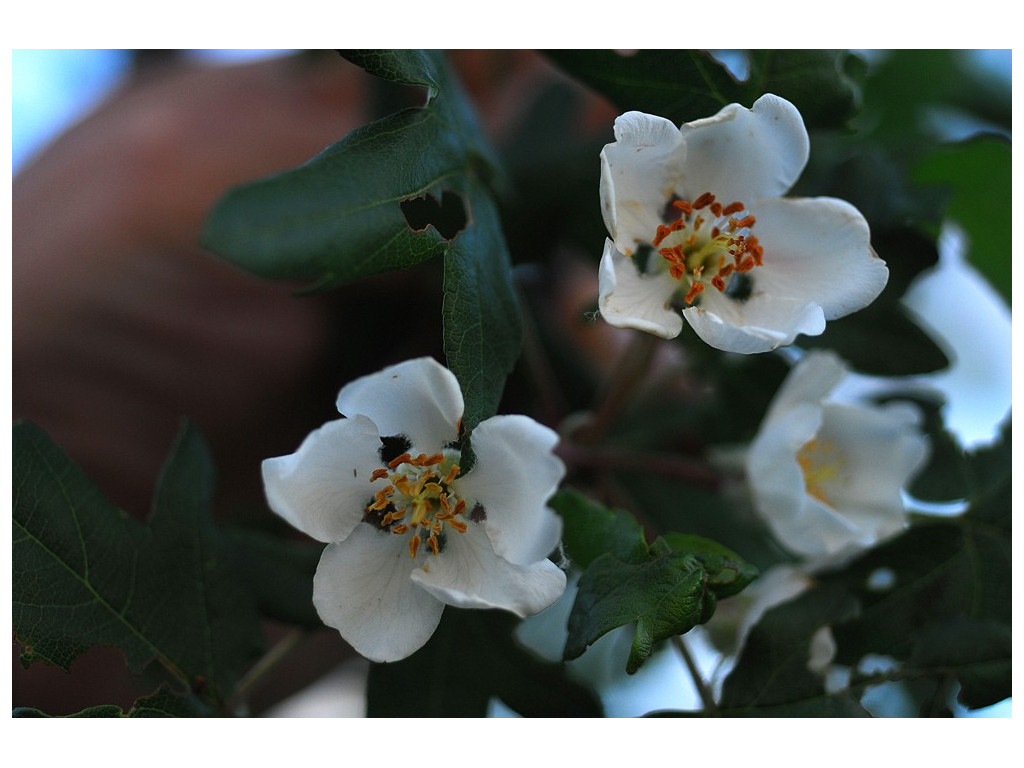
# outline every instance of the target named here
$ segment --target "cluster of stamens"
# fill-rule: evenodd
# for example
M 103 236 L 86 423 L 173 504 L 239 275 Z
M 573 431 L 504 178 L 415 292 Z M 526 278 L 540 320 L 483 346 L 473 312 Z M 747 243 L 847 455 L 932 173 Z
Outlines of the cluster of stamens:
M 460 468 L 442 453 L 429 455 L 420 453 L 416 458 L 407 452 L 386 463 L 388 467 L 375 470 L 371 476 L 371 482 L 387 478 L 390 484 L 375 493 L 365 512 L 373 517 L 380 527 L 397 535 L 410 534 L 409 545 L 410 556 L 415 558 L 421 543 L 425 542 L 431 553 L 437 555 L 441 550 L 447 527 L 463 534 L 467 529 L 467 522 L 461 518 L 466 512 L 466 501 L 457 498 L 450 486 L 459 474 Z
M 678 212 L 677 217 L 669 223 L 659 225 L 651 244 L 668 263 L 670 275 L 679 281 L 690 272 L 690 287 L 684 299 L 690 305 L 705 288 L 704 273 L 715 271 L 709 282 L 722 293 L 726 291 L 728 278 L 734 273 L 746 273 L 763 262 L 763 249 L 750 231 L 757 220 L 752 214 L 737 218 L 745 209 L 745 205 L 738 201 L 723 206 L 711 192 L 705 192 L 692 202 L 678 199 L 672 201 L 671 208 Z

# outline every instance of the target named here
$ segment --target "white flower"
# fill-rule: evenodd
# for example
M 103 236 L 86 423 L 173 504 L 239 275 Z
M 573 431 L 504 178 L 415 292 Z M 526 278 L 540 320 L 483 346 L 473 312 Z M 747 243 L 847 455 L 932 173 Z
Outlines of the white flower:
M 346 418 L 330 422 L 308 435 L 296 453 L 263 461 L 263 479 L 270 508 L 298 529 L 327 545 L 320 561 L 313 584 L 313 601 L 320 617 L 367 659 L 384 662 L 406 658 L 431 637 L 446 604 L 466 608 L 501 608 L 523 616 L 543 610 L 565 591 L 565 574 L 545 557 L 557 546 L 561 533 L 560 519 L 545 505 L 564 475 L 564 466 L 553 453 L 557 434 L 527 417 L 518 415 L 495 416 L 480 423 L 471 435 L 476 464 L 463 475 L 458 465 L 460 450 L 456 447 L 464 403 L 455 375 L 432 359 L 421 357 L 348 383 L 339 394 L 336 407 Z
M 809 156 L 809 140 L 798 110 L 786 100 L 767 93 L 749 109 L 731 103 L 714 116 L 676 127 L 666 119 L 632 111 L 615 120 L 615 141 L 602 150 L 601 202 L 604 220 L 611 237 L 607 238 L 599 272 L 599 309 L 611 325 L 638 329 L 669 339 L 680 334 L 684 317 L 703 341 L 722 350 L 754 354 L 792 343 L 798 334 L 819 335 L 827 321 L 859 310 L 876 298 L 889 279 L 886 265 L 871 249 L 868 223 L 852 205 L 834 198 L 780 198 L 797 181 Z
M 772 402 L 747 455 L 746 471 L 756 507 L 784 548 L 810 559 L 837 556 L 864 548 L 901 530 L 907 521 L 902 489 L 926 460 L 930 446 L 918 428 L 920 413 L 907 403 L 893 403 L 883 406 L 829 397 L 847 374 L 844 364 L 832 352 L 816 351 L 808 353 L 792 370 Z

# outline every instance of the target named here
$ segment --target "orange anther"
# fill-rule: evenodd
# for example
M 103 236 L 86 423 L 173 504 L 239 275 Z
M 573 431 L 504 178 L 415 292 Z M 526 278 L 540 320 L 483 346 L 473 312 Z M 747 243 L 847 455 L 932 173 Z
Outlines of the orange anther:
M 653 247 L 657 247 L 671 232 L 670 228 L 660 223 L 657 228 L 656 235 L 652 242 Z
M 721 217 L 723 208 L 720 202 L 716 201 L 710 204 L 710 209 L 716 217 Z
M 705 192 L 696 199 L 693 203 L 693 209 L 699 210 L 700 209 L 708 206 L 715 201 L 715 196 L 709 192 Z
M 688 304 L 692 304 L 693 300 L 704 290 L 704 284 L 697 282 L 693 282 L 684 300 Z
M 458 515 L 463 513 L 465 509 L 466 505 L 465 501 L 460 499 L 457 503 L 453 514 Z
M 679 218 L 669 224 L 670 231 L 674 232 L 685 228 L 686 224 L 685 219 Z
M 671 277 L 678 280 L 682 278 L 685 274 L 685 266 L 675 263 L 670 263 L 669 270 Z
M 463 521 L 455 519 L 452 519 L 447 521 L 449 525 L 456 529 L 460 533 L 465 533 L 468 528 L 468 524 Z
M 460 471 L 460 469 L 457 465 L 453 465 L 444 479 L 443 483 L 447 485 L 453 482 L 458 475 Z
M 672 205 L 686 215 L 690 215 L 693 210 L 692 204 L 686 201 L 682 200 L 674 200 Z
M 715 276 L 712 280 L 712 285 L 720 291 L 724 293 L 726 286 L 721 274 Z
M 407 463 L 411 462 L 411 455 L 407 452 L 388 462 L 388 466 L 393 469 L 403 463 Z
M 752 215 L 749 215 L 739 220 L 730 219 L 730 226 L 733 228 L 748 228 L 753 226 L 756 222 L 756 218 Z
M 436 536 L 432 534 L 432 535 L 427 538 L 427 543 L 435 556 L 439 554 L 439 545 Z
M 375 481 L 379 479 L 386 478 L 389 474 L 387 469 L 381 468 L 374 470 L 370 479 L 371 482 Z
M 407 533 L 409 529 L 407 525 L 403 524 L 392 526 L 391 531 L 393 533 L 399 535 Z
M 721 232 L 719 228 L 718 227 L 714 227 L 711 232 L 711 235 L 712 239 L 716 239 L 720 236 Z
M 414 559 L 416 558 L 417 552 L 420 542 L 420 536 L 413 536 L 409 541 L 409 548 L 411 557 Z
M 744 203 L 736 201 L 731 203 L 722 210 L 721 215 L 728 216 L 741 211 L 745 209 Z

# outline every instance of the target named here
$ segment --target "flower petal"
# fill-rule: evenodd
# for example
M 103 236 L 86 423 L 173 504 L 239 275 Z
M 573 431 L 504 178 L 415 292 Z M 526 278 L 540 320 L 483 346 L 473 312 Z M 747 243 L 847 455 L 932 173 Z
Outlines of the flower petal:
M 557 433 L 522 415 L 501 415 L 489 418 L 477 426 L 472 435 L 472 447 L 476 460 L 472 471 L 455 481 L 454 491 L 472 508 L 475 501 L 483 505 L 486 518 L 484 524 L 497 554 L 513 563 L 524 565 L 543 559 L 555 549 L 561 536 L 561 519 L 546 505 L 566 472 L 562 461 L 552 452 L 558 441 Z
M 660 214 L 671 197 L 676 183 L 682 172 L 686 153 L 677 127 L 665 118 L 634 111 L 625 113 L 616 119 L 614 126 L 615 142 L 605 146 L 601 153 L 601 201 L 604 220 L 609 233 L 625 254 L 631 255 L 637 243 L 649 243 L 661 221 Z
M 888 267 L 871 248 L 869 225 L 857 209 L 844 201 L 831 198 L 757 200 L 756 205 L 757 221 L 753 230 L 764 250 L 764 265 L 751 272 L 757 289 L 771 295 L 813 302 L 821 306 L 826 319 L 835 319 L 867 306 L 880 294 L 888 279 Z
M 308 435 L 295 453 L 265 460 L 262 464 L 263 481 L 268 503 L 272 510 L 298 529 L 321 542 L 343 541 L 363 518 L 365 506 L 373 497 L 370 479 L 373 469 L 380 465 L 379 451 L 381 444 L 375 424 L 363 415 L 329 422 Z
M 921 415 L 906 404 L 895 404 L 886 408 L 830 403 L 824 407 L 824 419 L 818 438 L 839 446 L 843 459 L 842 481 L 829 487 L 828 494 L 834 505 L 863 530 L 876 537 L 899 530 L 905 519 L 905 508 L 901 491 L 928 456 L 929 444 L 918 428 Z
M 458 424 L 464 411 L 464 403 L 457 379 L 449 370 L 431 358 L 424 357 L 407 361 L 353 381 L 342 388 L 337 399 L 338 411 L 349 416 L 359 414 L 370 418 L 377 426 L 382 437 L 404 435 L 410 440 L 413 450 L 432 453 L 458 438 Z
M 438 599 L 450 605 L 465 608 L 498 608 L 510 611 L 521 617 L 537 613 L 555 602 L 565 589 L 566 576 L 557 566 L 545 559 L 529 565 L 517 565 L 509 562 L 495 553 L 488 536 L 480 525 L 471 523 L 466 533 L 448 536 L 445 548 L 441 555 L 429 559 L 422 569 L 412 572 L 413 581 Z
M 757 100 L 749 110 L 736 103 L 725 106 L 714 116 L 685 124 L 680 129 L 686 148 L 686 173 L 680 194 L 691 201 L 704 192 L 712 192 L 724 204 L 740 200 L 749 206 L 754 198 L 780 196 L 790 189 L 802 173 L 809 156 L 809 139 L 800 113 L 789 101 L 767 93 Z
M 694 330 L 706 343 L 721 350 L 746 354 L 765 352 L 792 343 L 799 334 L 818 335 L 824 331 L 825 321 L 821 308 L 807 301 L 769 296 L 755 288 L 755 293 L 743 301 L 735 300 L 715 290 L 704 290 L 700 305 L 685 309 L 681 314 Z
M 406 537 L 391 535 L 366 524 L 358 526 L 344 542 L 330 545 L 324 550 L 314 579 L 313 602 L 324 623 L 338 630 L 344 639 L 359 653 L 372 661 L 389 662 L 406 658 L 425 644 L 439 623 L 445 605 L 416 585 L 409 576 L 419 564 L 409 556 Z
M 680 313 L 671 308 L 671 300 L 679 287 L 679 283 L 666 270 L 649 274 L 641 274 L 632 260 L 621 253 L 610 239 L 606 241 L 599 272 L 599 307 L 602 317 L 613 326 L 631 328 L 648 332 L 664 338 L 673 338 L 679 335 L 683 325 Z
M 823 400 L 828 397 L 848 372 L 848 368 L 836 354 L 829 350 L 811 350 L 794 366 L 776 393 L 766 414 L 765 421 L 769 422 L 801 404 L 820 405 Z
M 822 408 L 816 404 L 804 403 L 794 406 L 781 417 L 764 423 L 751 445 L 747 458 L 747 475 L 758 511 L 774 530 L 778 521 L 790 522 L 800 516 L 807 499 L 805 477 L 796 457 L 797 451 L 817 434 L 823 418 Z

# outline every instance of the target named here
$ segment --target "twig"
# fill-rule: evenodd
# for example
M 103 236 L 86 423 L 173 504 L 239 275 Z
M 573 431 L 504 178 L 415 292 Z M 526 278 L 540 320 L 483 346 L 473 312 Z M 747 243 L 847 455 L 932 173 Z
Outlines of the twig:
M 239 682 L 226 707 L 229 712 L 234 712 L 248 696 L 253 688 L 279 663 L 290 653 L 307 633 L 306 629 L 294 628 L 264 654 L 249 670 Z
M 702 702 L 705 713 L 709 716 L 716 717 L 720 715 L 712 692 L 703 679 L 683 637 L 679 635 L 673 635 L 672 640 L 683 657 Z
M 657 349 L 658 338 L 646 333 L 640 333 L 629 345 L 623 354 L 621 363 L 616 366 L 600 397 L 599 402 L 590 421 L 580 432 L 576 439 L 586 443 L 595 443 L 600 440 L 616 417 L 629 401 L 638 385 L 642 383 Z
M 610 471 L 626 470 L 633 472 L 644 472 L 673 478 L 692 484 L 714 489 L 719 486 L 720 478 L 718 472 L 705 462 L 673 454 L 659 453 L 646 453 L 623 450 L 611 447 L 598 448 L 571 442 L 562 442 L 556 449 L 556 453 L 567 463 L 578 467 Z

